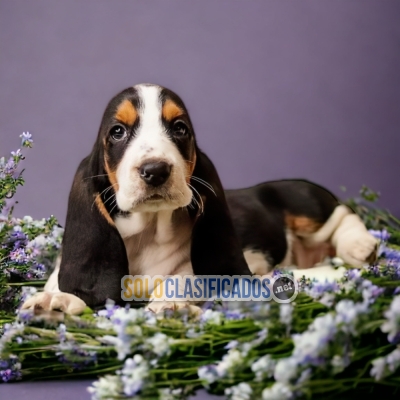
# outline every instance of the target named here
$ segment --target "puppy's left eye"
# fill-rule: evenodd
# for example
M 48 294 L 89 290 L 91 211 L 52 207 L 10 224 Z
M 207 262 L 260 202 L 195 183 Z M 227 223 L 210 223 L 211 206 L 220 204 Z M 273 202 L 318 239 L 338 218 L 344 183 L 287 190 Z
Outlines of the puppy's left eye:
M 189 130 L 186 124 L 182 121 L 176 121 L 173 126 L 172 129 L 173 133 L 177 136 L 182 136 L 180 137 L 187 135 Z
M 119 125 L 117 125 L 112 128 L 111 127 L 110 134 L 111 138 L 115 141 L 119 141 L 123 139 L 126 135 L 126 131 L 125 128 Z

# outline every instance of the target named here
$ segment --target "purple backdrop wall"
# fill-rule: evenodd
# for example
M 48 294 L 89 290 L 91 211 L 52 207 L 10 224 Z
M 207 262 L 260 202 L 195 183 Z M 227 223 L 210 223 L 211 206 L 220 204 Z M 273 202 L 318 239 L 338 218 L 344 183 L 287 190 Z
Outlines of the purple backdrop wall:
M 0 5 L 0 150 L 2 155 L 18 146 L 20 132 L 28 130 L 35 136 L 35 147 L 27 155 L 26 186 L 21 189 L 16 214 L 20 216 L 27 214 L 37 218 L 54 214 L 64 223 L 68 193 L 74 172 L 80 160 L 89 153 L 95 138 L 103 110 L 110 97 L 127 86 L 142 82 L 160 83 L 179 93 L 189 108 L 201 146 L 214 160 L 226 188 L 246 186 L 265 180 L 293 177 L 308 178 L 326 186 L 339 195 L 341 185 L 347 186 L 349 194 L 356 194 L 362 183 L 382 192 L 382 204 L 400 215 L 398 174 L 400 163 L 400 3 L 396 1 L 307 1 L 282 1 L 278 0 L 242 1 L 107 1 L 1 0 Z

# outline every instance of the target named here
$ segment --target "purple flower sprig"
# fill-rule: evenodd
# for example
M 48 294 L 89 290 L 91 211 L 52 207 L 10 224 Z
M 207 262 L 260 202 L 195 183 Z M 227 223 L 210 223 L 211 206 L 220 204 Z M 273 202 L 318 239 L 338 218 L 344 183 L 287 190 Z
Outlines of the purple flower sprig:
M 384 313 L 386 320 L 381 327 L 382 332 L 388 333 L 388 341 L 392 343 L 400 343 L 400 295 L 394 297 L 388 310 L 387 309 Z
M 39 221 L 34 221 L 31 217 L 27 216 L 22 219 L 14 218 L 7 219 L 0 228 L 0 240 L 2 244 L 0 248 L 0 273 L 7 277 L 12 274 L 20 276 L 28 280 L 44 279 L 49 266 L 53 264 L 61 246 L 63 231 L 58 225 L 57 220 L 53 217 Z
M 24 147 L 31 148 L 33 145 L 32 135 L 28 132 L 24 132 L 20 135 L 21 141 L 21 146 Z
M 21 364 L 18 359 L 15 355 L 11 355 L 6 359 L 1 359 L 0 357 L 0 382 L 8 382 L 18 380 L 20 380 L 22 376 L 21 369 Z
M 12 198 L 16 192 L 18 186 L 21 186 L 25 183 L 21 173 L 17 173 L 20 161 L 26 159 L 19 148 L 18 150 L 11 152 L 11 156 L 7 160 L 4 156 L 0 158 L 0 216 L 7 203 L 7 200 Z M 24 132 L 20 135 L 21 139 L 21 146 L 27 148 L 33 145 L 32 135 L 28 132 Z

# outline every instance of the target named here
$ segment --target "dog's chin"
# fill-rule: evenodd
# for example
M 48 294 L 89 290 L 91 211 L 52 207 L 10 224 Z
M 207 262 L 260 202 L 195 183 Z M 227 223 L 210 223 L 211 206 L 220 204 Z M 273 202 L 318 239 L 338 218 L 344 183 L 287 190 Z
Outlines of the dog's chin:
M 163 210 L 174 210 L 178 207 L 175 202 L 171 199 L 160 194 L 152 194 L 139 199 L 134 202 L 132 207 L 130 211 L 133 212 L 155 212 Z
M 174 210 L 182 207 L 186 207 L 191 201 L 187 201 L 183 202 L 181 195 L 179 198 L 169 193 L 165 194 L 153 193 L 152 194 L 144 195 L 138 198 L 132 199 L 123 199 L 120 206 L 117 199 L 118 205 L 121 211 L 125 213 L 140 212 L 156 212 L 166 210 Z

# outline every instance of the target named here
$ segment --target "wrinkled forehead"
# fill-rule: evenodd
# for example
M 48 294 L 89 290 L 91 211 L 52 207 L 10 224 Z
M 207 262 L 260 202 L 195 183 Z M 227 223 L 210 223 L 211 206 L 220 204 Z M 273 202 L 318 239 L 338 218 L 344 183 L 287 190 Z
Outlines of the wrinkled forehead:
M 188 116 L 186 108 L 179 96 L 170 90 L 157 85 L 140 84 L 124 90 L 113 98 L 109 103 L 104 114 L 103 123 L 109 124 L 116 123 L 121 123 L 127 126 L 132 126 L 148 120 L 169 122 L 181 116 Z

